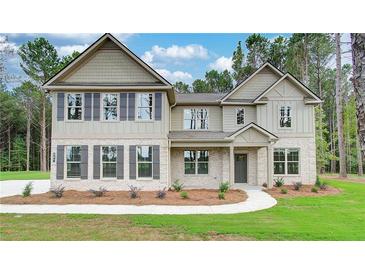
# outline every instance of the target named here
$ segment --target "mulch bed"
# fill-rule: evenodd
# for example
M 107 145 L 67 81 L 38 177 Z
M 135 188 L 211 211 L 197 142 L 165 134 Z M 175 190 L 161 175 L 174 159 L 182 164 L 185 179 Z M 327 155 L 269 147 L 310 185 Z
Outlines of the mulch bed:
M 326 190 L 322 190 L 318 188 L 318 193 L 312 192 L 311 189 L 315 186 L 309 185 L 303 185 L 299 191 L 295 190 L 293 186 L 289 185 L 285 185 L 280 188 L 278 187 L 274 187 L 271 189 L 265 189 L 264 191 L 268 193 L 275 198 L 288 198 L 293 197 L 314 196 L 320 196 L 333 195 L 341 193 L 339 189 L 329 186 L 328 185 Z M 288 190 L 288 194 L 282 194 L 281 192 L 281 188 L 284 188 Z
M 86 191 L 66 190 L 62 198 L 55 198 L 52 193 L 35 194 L 28 197 L 23 197 L 20 195 L 0 198 L 0 204 L 56 204 L 60 205 L 71 204 L 94 204 L 117 205 L 213 205 L 230 204 L 242 202 L 246 200 L 247 196 L 245 192 L 241 190 L 229 190 L 225 196 L 225 200 L 218 200 L 218 190 L 198 189 L 194 190 L 185 190 L 190 198 L 182 199 L 179 192 L 168 191 L 166 197 L 163 199 L 156 198 L 156 191 L 141 191 L 139 197 L 135 199 L 130 199 L 128 191 L 107 191 L 103 197 L 96 197 L 91 193 Z

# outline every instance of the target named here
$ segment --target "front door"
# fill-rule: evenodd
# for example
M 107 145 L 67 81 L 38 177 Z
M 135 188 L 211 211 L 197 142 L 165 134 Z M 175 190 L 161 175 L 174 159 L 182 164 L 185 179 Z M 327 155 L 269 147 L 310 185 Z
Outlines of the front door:
M 234 167 L 235 173 L 235 183 L 247 183 L 247 154 L 235 154 L 235 163 Z

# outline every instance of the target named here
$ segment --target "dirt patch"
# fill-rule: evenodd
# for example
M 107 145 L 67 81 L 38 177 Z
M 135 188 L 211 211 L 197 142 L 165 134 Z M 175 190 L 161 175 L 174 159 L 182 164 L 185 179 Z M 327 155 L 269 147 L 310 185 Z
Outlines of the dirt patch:
M 294 186 L 286 185 L 280 188 L 276 187 L 271 188 L 273 189 L 269 189 L 263 190 L 268 193 L 275 198 L 284 198 L 310 196 L 320 196 L 333 195 L 341 193 L 339 189 L 329 186 L 328 185 L 326 190 L 324 190 L 318 189 L 318 193 L 312 192 L 311 190 L 313 186 L 311 185 L 305 185 L 298 191 L 294 189 Z M 288 193 L 286 194 L 282 194 L 281 192 L 281 188 L 283 188 L 287 189 Z
M 365 183 L 365 178 L 358 177 L 358 178 L 355 177 L 341 178 L 335 175 L 321 175 L 320 177 L 324 179 L 333 179 L 338 181 L 347 182 L 364 183 Z
M 166 197 L 163 199 L 156 198 L 156 191 L 144 191 L 140 192 L 139 198 L 131 199 L 127 191 L 109 191 L 102 197 L 95 197 L 92 193 L 85 191 L 79 191 L 71 190 L 65 191 L 63 197 L 59 198 L 55 198 L 52 193 L 35 194 L 28 197 L 23 197 L 20 195 L 0 198 L 0 204 L 57 204 L 61 205 L 70 204 L 94 204 L 117 205 L 216 205 L 237 203 L 245 201 L 247 197 L 246 193 L 241 190 L 229 190 L 225 196 L 225 200 L 218 200 L 218 190 L 198 189 L 194 190 L 185 190 L 190 198 L 182 199 L 179 192 L 168 191 Z

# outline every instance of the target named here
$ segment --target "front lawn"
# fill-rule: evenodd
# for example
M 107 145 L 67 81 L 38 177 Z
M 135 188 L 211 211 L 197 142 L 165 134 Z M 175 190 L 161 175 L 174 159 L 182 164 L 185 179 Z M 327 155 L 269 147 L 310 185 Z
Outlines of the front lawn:
M 33 180 L 48 179 L 50 178 L 50 174 L 49 172 L 33 171 L 12 171 L 8 172 L 0 172 L 0 181 L 9 180 Z
M 257 212 L 225 215 L 138 215 L 131 216 L 93 215 L 34 215 L 0 214 L 0 235 L 2 240 L 192 240 L 231 239 L 238 240 L 242 239 L 263 240 L 365 240 L 365 184 L 345 182 L 327 179 L 323 181 L 335 187 L 342 189 L 343 193 L 331 196 L 286 198 L 278 199 L 278 204 L 273 208 Z

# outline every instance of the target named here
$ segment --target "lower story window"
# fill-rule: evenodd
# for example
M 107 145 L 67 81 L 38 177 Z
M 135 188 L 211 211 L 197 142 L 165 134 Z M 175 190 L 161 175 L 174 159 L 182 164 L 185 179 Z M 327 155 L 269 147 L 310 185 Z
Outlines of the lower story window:
M 81 176 L 81 146 L 66 146 L 66 155 L 67 171 L 66 177 L 69 178 L 80 178 Z
M 137 146 L 137 151 L 136 149 L 137 155 L 137 161 L 138 177 L 141 178 L 151 178 L 152 176 L 152 146 Z
M 184 153 L 184 173 L 187 174 L 208 174 L 209 159 L 209 155 L 208 151 L 204 150 L 194 151 L 196 150 L 185 150 Z
M 116 146 L 102 146 L 102 177 L 105 178 L 116 178 L 116 174 L 117 156 L 117 150 Z
M 299 149 L 293 148 L 277 148 L 279 149 L 274 149 L 274 174 L 281 175 L 286 175 L 299 174 Z

